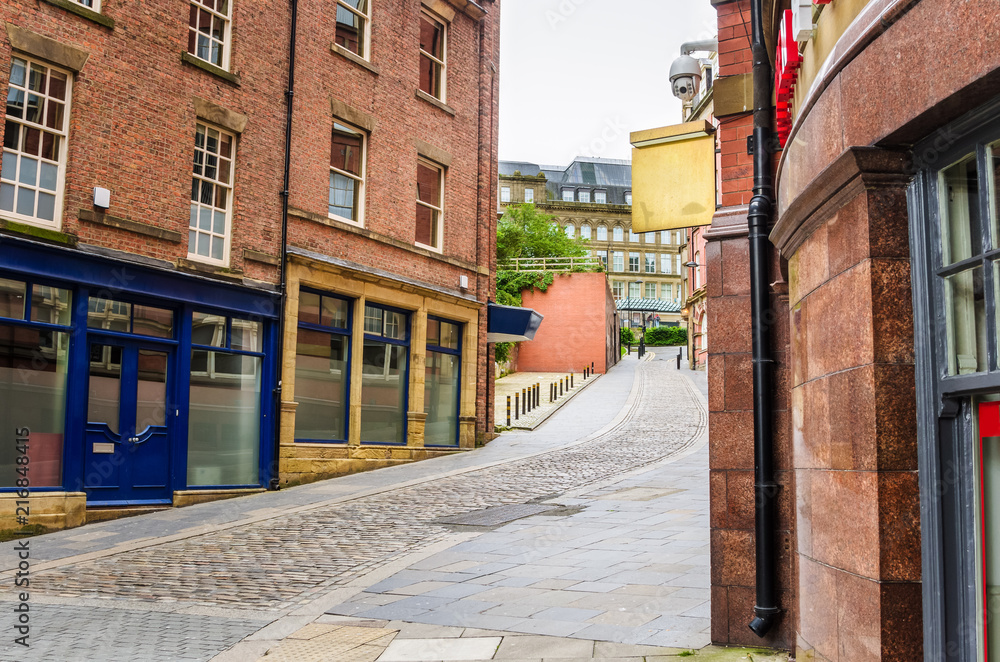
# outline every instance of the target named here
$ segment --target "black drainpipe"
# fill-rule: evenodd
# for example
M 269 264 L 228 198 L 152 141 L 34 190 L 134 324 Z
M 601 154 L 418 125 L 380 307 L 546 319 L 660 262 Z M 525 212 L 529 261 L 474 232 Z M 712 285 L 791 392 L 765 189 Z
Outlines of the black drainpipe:
M 779 617 L 776 575 L 776 501 L 778 486 L 774 479 L 772 419 L 772 370 L 768 270 L 768 228 L 773 209 L 773 185 L 771 173 L 771 86 L 772 72 L 765 43 L 761 0 L 751 0 L 752 47 L 754 104 L 753 121 L 754 186 L 748 216 L 750 263 L 755 467 L 756 604 L 754 608 L 755 616 L 748 626 L 757 636 L 764 637 Z
M 298 0 L 290 0 L 291 14 L 289 53 L 288 86 L 285 94 L 286 107 L 285 145 L 282 200 L 281 239 L 279 254 L 279 269 L 280 273 L 277 356 L 278 381 L 274 393 L 275 406 L 274 423 L 274 452 L 269 489 L 280 489 L 280 477 L 279 473 L 281 424 L 283 351 L 285 328 L 285 311 L 287 295 L 287 240 L 290 176 L 291 146 L 296 44 L 297 24 L 297 8 Z

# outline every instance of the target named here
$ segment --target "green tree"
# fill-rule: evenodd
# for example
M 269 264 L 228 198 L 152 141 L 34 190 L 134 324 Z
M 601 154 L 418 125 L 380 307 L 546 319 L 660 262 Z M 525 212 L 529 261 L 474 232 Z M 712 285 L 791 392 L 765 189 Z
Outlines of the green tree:
M 515 258 L 536 258 L 581 257 L 587 254 L 586 241 L 576 237 L 568 237 L 565 233 L 554 221 L 554 216 L 539 212 L 533 204 L 510 205 L 497 225 L 497 255 L 498 265 L 502 268 L 503 264 Z

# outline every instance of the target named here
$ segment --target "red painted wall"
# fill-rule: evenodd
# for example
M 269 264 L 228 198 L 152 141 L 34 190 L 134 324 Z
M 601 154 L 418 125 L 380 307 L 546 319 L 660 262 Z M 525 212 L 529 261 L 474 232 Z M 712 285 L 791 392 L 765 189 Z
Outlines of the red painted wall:
M 554 283 L 545 291 L 525 291 L 522 296 L 523 305 L 545 316 L 533 341 L 520 343 L 516 370 L 524 372 L 580 372 L 592 363 L 596 373 L 605 373 L 608 367 L 608 344 L 614 341 L 609 330 L 616 327 L 613 322 L 614 303 L 605 273 L 555 274 Z

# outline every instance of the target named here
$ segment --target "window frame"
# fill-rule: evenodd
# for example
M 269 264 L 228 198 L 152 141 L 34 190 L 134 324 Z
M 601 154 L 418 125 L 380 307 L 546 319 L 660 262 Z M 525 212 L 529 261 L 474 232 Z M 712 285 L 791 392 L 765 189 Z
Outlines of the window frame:
M 618 242 L 624 242 L 624 228 L 620 225 L 614 225 L 612 233 L 613 241 Z
M 582 203 L 591 203 L 591 191 L 588 189 L 580 189 L 577 193 L 578 201 Z
M 384 343 L 388 345 L 405 347 L 406 353 L 404 367 L 400 376 L 400 383 L 403 390 L 402 413 L 402 442 L 390 442 L 366 441 L 363 436 L 360 440 L 361 445 L 386 446 L 406 446 L 409 428 L 407 414 L 410 396 L 410 372 L 413 356 L 411 343 L 412 337 L 412 331 L 411 327 L 416 316 L 412 311 L 372 301 L 365 300 L 361 308 L 360 313 L 364 320 L 367 316 L 366 308 L 371 307 L 383 311 L 381 326 L 382 330 L 380 334 L 369 332 L 362 323 L 362 347 L 365 340 Z M 402 338 L 392 338 L 385 335 L 385 312 L 390 312 L 402 315 L 404 319 L 404 334 Z M 362 382 L 362 394 L 364 387 L 364 355 L 360 358 L 362 362 L 360 375 Z M 359 426 L 363 424 L 364 408 L 363 395 L 362 400 Z M 388 372 L 388 363 L 384 367 L 384 372 Z
M 981 646 L 984 589 L 979 491 L 982 479 L 977 466 L 979 454 L 978 406 L 981 396 L 1000 394 L 1000 372 L 997 368 L 997 306 L 996 275 L 991 265 L 999 263 L 1000 245 L 998 215 L 997 192 L 989 186 L 988 147 L 1000 142 L 1000 99 L 996 99 L 918 141 L 913 148 L 917 172 L 907 190 L 913 295 L 918 479 L 921 501 L 922 604 L 925 658 L 960 662 L 978 662 L 983 652 Z M 987 334 L 987 370 L 963 374 L 949 375 L 949 347 L 947 321 L 941 313 L 947 300 L 945 278 L 968 271 L 977 266 L 983 266 L 983 289 Z M 981 234 L 980 254 L 945 266 L 943 256 L 942 173 L 973 153 L 978 170 Z M 976 623 L 976 633 L 966 629 L 969 623 Z
M 612 269 L 614 272 L 623 273 L 625 272 L 624 251 L 612 251 Z
M 456 428 L 455 444 L 428 444 L 425 439 L 425 447 L 434 448 L 456 448 L 460 446 L 461 430 L 461 408 L 463 391 L 462 370 L 464 343 L 465 323 L 435 315 L 428 314 L 427 318 L 428 322 L 432 320 L 441 323 L 446 323 L 458 327 L 458 348 L 452 348 L 433 344 L 425 342 L 425 353 L 434 352 L 458 357 L 458 376 L 456 406 L 455 410 Z M 430 414 L 427 410 L 427 404 L 425 399 L 425 413 Z
M 372 0 L 366 0 L 368 9 L 367 13 L 361 12 L 350 6 L 346 0 L 335 0 L 335 10 L 338 10 L 342 7 L 350 13 L 360 18 L 363 22 L 364 26 L 363 35 L 359 42 L 362 49 L 362 53 L 357 53 L 346 47 L 336 43 L 336 30 L 339 23 L 336 19 L 336 11 L 334 15 L 334 42 L 337 46 L 370 63 L 371 26 Z
M 607 204 L 607 190 L 594 190 L 593 202 L 596 204 Z
M 235 200 L 235 176 L 238 145 L 238 134 L 223 129 L 199 119 L 196 123 L 195 130 L 195 154 L 200 150 L 197 144 L 198 127 L 204 127 L 207 142 L 208 131 L 213 130 L 230 137 L 232 146 L 229 162 L 230 171 L 228 184 L 224 184 L 220 179 L 211 180 L 203 175 L 199 176 L 192 168 L 191 178 L 203 182 L 209 182 L 216 186 L 224 186 L 227 191 L 227 197 L 223 255 L 221 259 L 214 258 L 198 254 L 196 250 L 192 252 L 191 239 L 191 232 L 195 232 L 195 239 L 204 232 L 199 226 L 191 227 L 189 217 L 188 236 L 188 253 L 187 258 L 191 260 L 224 267 L 229 265 L 231 250 L 233 215 Z M 198 200 L 191 199 L 192 205 L 197 204 L 201 209 L 203 204 Z M 207 233 L 211 237 L 219 236 L 213 230 Z M 217 208 L 214 203 L 209 207 L 214 212 Z M 204 146 L 201 150 L 208 154 Z
M 525 188 L 524 195 L 524 202 L 534 204 L 534 188 Z
M 446 167 L 428 159 L 422 157 L 417 160 L 418 168 L 421 164 L 427 167 L 438 171 L 439 191 L 439 207 L 435 207 L 431 204 L 420 200 L 419 188 L 415 197 L 417 206 L 423 206 L 437 212 L 436 231 L 433 238 L 438 245 L 430 245 L 418 242 L 415 235 L 414 245 L 439 253 L 443 252 L 443 246 L 445 206 Z M 419 183 L 419 178 L 415 176 L 415 185 Z M 416 216 L 414 227 L 416 234 Z
M 349 178 L 355 181 L 358 187 L 355 194 L 357 198 L 357 220 L 352 220 L 328 211 L 329 218 L 360 227 L 364 227 L 367 180 L 367 164 L 369 137 L 368 132 L 358 127 L 334 117 L 333 124 L 331 128 L 331 151 L 333 144 L 333 138 L 337 131 L 337 125 L 342 126 L 360 135 L 361 141 L 360 176 L 351 173 L 337 168 L 330 164 L 331 173 L 335 173 Z
M 41 123 L 29 122 L 26 117 L 15 118 L 7 114 L 5 106 L 5 125 L 12 122 L 18 126 L 18 139 L 17 150 L 7 147 L 8 133 L 5 127 L 4 143 L 0 148 L 2 154 L 15 154 L 15 168 L 19 169 L 24 153 L 21 136 L 25 127 L 39 131 L 39 155 L 29 155 L 35 159 L 37 184 L 22 185 L 19 172 L 12 185 L 7 179 L 7 186 L 13 186 L 12 210 L 0 210 L 0 215 L 19 222 L 51 229 L 61 230 L 65 200 L 65 185 L 68 157 L 69 128 L 74 79 L 74 73 L 69 70 L 52 66 L 42 60 L 15 52 L 10 58 L 10 69 L 12 73 L 14 60 L 25 61 L 25 79 L 22 86 L 15 87 L 12 76 L 8 76 L 7 91 L 9 97 L 11 89 L 21 89 L 25 95 L 22 115 L 27 115 L 29 96 L 40 96 L 48 114 L 49 98 L 63 103 L 62 129 L 56 130 Z M 41 164 L 47 162 L 52 163 L 53 159 L 45 159 L 41 156 L 43 136 L 47 131 L 60 137 L 56 165 L 56 186 L 53 204 L 53 217 L 51 221 L 37 217 L 39 194 L 41 187 Z M 46 69 L 46 95 L 34 95 L 30 89 L 30 73 L 33 66 Z M 34 191 L 33 209 L 36 215 L 27 216 L 17 212 L 18 191 L 28 187 Z M 66 89 L 62 100 L 48 96 L 52 70 L 66 77 Z
M 628 273 L 640 273 L 640 253 L 637 251 L 630 251 L 628 257 Z
M 511 187 L 507 186 L 500 186 L 500 203 L 511 203 Z
M 581 224 L 580 229 L 580 238 L 589 241 L 592 237 L 592 228 L 590 224 L 585 222 Z M 586 227 L 586 232 L 583 231 Z
M 189 13 L 192 6 L 196 6 L 199 11 L 205 11 L 224 21 L 225 30 L 221 41 L 222 45 L 220 63 L 213 62 L 198 55 L 198 48 L 197 35 L 202 32 L 191 24 L 189 14 L 189 35 L 193 32 L 195 36 L 194 51 L 191 50 L 190 35 L 187 52 L 193 57 L 225 71 L 230 71 L 230 65 L 232 38 L 232 16 L 234 0 L 226 0 L 227 14 L 222 13 L 204 4 L 206 0 L 188 0 Z M 209 37 L 211 43 L 213 38 Z
M 293 428 L 293 442 L 301 443 L 347 444 L 348 440 L 350 425 L 351 393 L 351 377 L 353 362 L 353 324 L 356 300 L 345 296 L 310 287 L 300 286 L 300 299 L 303 292 L 320 297 L 320 323 L 304 322 L 297 318 L 296 330 L 303 329 L 333 335 L 337 335 L 347 339 L 344 375 L 345 409 L 343 438 L 330 440 L 324 439 L 299 438 Z M 347 322 L 345 327 L 339 327 L 322 323 L 323 298 L 336 299 L 347 303 Z M 296 392 L 300 384 L 296 378 Z M 296 348 L 296 359 L 299 354 Z
M 91 0 L 92 5 L 87 5 L 85 0 L 69 0 L 72 2 L 97 13 L 100 13 L 101 9 L 101 0 Z
M 608 229 L 606 224 L 601 223 L 596 226 L 596 241 L 608 241 Z
M 421 8 L 420 19 L 427 17 L 431 22 L 440 24 L 442 28 L 441 33 L 441 59 L 425 51 L 419 44 L 418 37 L 418 47 L 419 57 L 426 57 L 438 66 L 440 94 L 421 89 L 418 79 L 418 89 L 442 102 L 447 104 L 447 60 L 450 25 L 447 20 L 426 8 Z
M 561 201 L 565 203 L 566 202 L 575 202 L 575 190 L 573 189 L 564 188 L 561 192 Z M 569 196 L 567 199 L 567 195 Z

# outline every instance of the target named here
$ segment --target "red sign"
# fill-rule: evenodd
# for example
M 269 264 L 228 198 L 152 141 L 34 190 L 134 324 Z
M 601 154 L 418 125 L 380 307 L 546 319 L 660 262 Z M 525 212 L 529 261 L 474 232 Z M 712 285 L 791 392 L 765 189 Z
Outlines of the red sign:
M 776 128 L 780 146 L 784 147 L 789 136 L 792 124 L 791 107 L 801 59 L 798 49 L 798 45 L 794 38 L 793 25 L 793 11 L 785 10 L 783 14 L 780 26 L 776 58 L 775 86 L 776 102 Z

